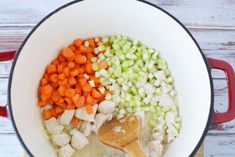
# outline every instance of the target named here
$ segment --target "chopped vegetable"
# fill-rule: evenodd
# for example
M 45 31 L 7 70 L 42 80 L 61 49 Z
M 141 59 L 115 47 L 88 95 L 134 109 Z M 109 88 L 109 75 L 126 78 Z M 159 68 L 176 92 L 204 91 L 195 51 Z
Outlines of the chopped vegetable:
M 174 85 L 174 80 L 171 74 L 166 61 L 160 57 L 160 52 L 146 46 L 137 40 L 133 40 L 126 36 L 114 35 L 114 36 L 91 38 L 84 40 L 78 38 L 71 44 L 61 50 L 57 57 L 47 66 L 39 85 L 38 92 L 38 101 L 37 105 L 41 108 L 42 118 L 44 119 L 47 130 L 51 135 L 51 139 L 55 146 L 59 147 L 58 153 L 60 157 L 71 157 L 75 150 L 83 149 L 89 142 L 86 136 L 90 135 L 92 130 L 97 133 L 102 124 L 113 117 L 121 119 L 127 114 L 133 114 L 140 117 L 142 123 L 148 119 L 147 125 L 152 129 L 152 135 L 151 140 L 147 146 L 147 149 L 151 149 L 150 156 L 161 156 L 163 151 L 163 140 L 168 143 L 175 139 L 178 136 L 181 126 L 177 105 L 177 94 Z M 69 130 L 72 137 L 67 134 Z M 159 150 L 155 149 L 159 146 Z

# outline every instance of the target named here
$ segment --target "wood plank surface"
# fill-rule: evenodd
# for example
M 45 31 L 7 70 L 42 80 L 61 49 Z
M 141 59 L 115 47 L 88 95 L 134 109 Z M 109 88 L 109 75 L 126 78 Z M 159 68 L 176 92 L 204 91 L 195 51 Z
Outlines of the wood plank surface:
M 198 42 L 204 53 L 207 57 L 222 59 L 228 61 L 235 69 L 235 0 L 155 0 L 147 0 L 154 3 L 166 10 L 179 19 L 190 31 Z M 20 0 L 0 0 L 0 51 L 7 50 L 17 49 L 25 38 L 35 25 L 38 22 L 51 11 L 70 1 L 67 0 Z M 235 157 L 235 120 L 230 122 L 214 126 L 212 126 L 204 141 L 205 145 L 205 150 L 204 157 Z M 9 120 L 0 117 L 0 157 L 21 157 L 23 150 L 18 141 Z M 227 89 L 225 76 L 223 72 L 215 70 L 213 73 L 213 80 L 215 88 L 215 107 L 216 111 L 226 111 L 227 107 Z M 8 75 L 11 64 L 9 61 L 5 63 L 0 63 L 0 104 L 5 104 L 6 102 Z

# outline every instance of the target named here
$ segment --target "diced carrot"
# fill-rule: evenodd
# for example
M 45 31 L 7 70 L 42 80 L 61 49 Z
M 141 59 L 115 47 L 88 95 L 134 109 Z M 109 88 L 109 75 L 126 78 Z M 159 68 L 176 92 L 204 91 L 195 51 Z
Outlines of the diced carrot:
M 49 110 L 43 110 L 42 115 L 43 119 L 46 120 L 50 119 L 52 116 L 51 111 Z
M 65 102 L 56 102 L 57 105 L 64 109 L 66 109 L 67 105 Z
M 68 97 L 67 97 L 64 99 L 67 104 L 68 105 L 72 105 L 73 103 L 73 102 L 72 98 Z
M 99 99 L 103 96 L 102 95 L 99 91 L 94 88 L 92 90 L 92 96 L 95 98 Z
M 82 86 L 82 90 L 86 92 L 91 92 L 92 88 L 90 84 L 88 83 L 87 83 Z
M 74 55 L 66 60 L 68 60 L 70 62 L 75 60 L 75 55 Z
M 61 96 L 65 96 L 65 92 L 66 88 L 64 86 L 60 86 L 58 89 L 58 91 L 60 95 Z
M 67 78 L 70 74 L 70 70 L 69 67 L 65 67 L 63 70 L 63 72 Z
M 75 58 L 75 62 L 78 64 L 85 64 L 87 60 L 86 56 L 82 55 L 76 55 Z
M 44 78 L 42 78 L 41 81 L 41 86 L 45 86 L 48 82 L 48 80 Z
M 68 46 L 70 47 L 69 48 L 73 51 L 77 50 L 76 49 L 76 47 L 72 44 Z
M 84 74 L 81 74 L 76 77 L 79 79 L 84 79 Z
M 83 44 L 83 41 L 80 39 L 76 39 L 73 44 L 77 47 L 78 47 Z
M 93 112 L 93 107 L 91 105 L 87 105 L 86 108 L 87 115 L 88 114 L 92 114 Z
M 60 64 L 60 61 L 56 59 L 51 63 L 55 65 L 56 65 L 56 66 Z
M 75 126 L 77 126 L 80 122 L 80 120 L 76 117 L 74 115 L 71 121 L 71 124 Z
M 65 79 L 65 74 L 61 73 L 62 74 L 58 74 L 58 79 L 63 80 Z
M 68 86 L 68 80 L 66 79 L 62 80 L 59 80 L 58 83 L 59 86 L 66 86 L 64 87 Z
M 53 65 L 48 65 L 46 70 L 48 74 L 56 73 L 57 71 L 56 65 L 55 65 L 51 64 Z
M 83 78 L 84 79 L 79 79 L 78 81 L 80 86 L 83 87 L 87 82 L 87 80 Z
M 62 73 L 63 71 L 63 65 L 61 64 L 60 63 L 57 67 L 57 71 L 58 73 Z
M 89 74 L 93 74 L 94 72 L 93 67 L 92 69 L 92 64 L 86 64 L 85 69 L 86 73 Z
M 50 75 L 50 81 L 54 83 L 56 83 L 58 80 L 58 75 L 57 74 L 54 74 Z
M 52 93 L 53 89 L 51 85 L 44 85 L 46 86 L 42 86 L 41 91 L 42 94 L 46 95 L 50 95 Z
M 74 104 L 76 104 L 78 100 L 79 96 L 79 94 L 77 94 L 73 96 L 72 99 Z
M 71 76 L 75 76 L 79 75 L 79 70 L 77 69 L 73 69 L 70 73 Z
M 49 98 L 50 100 L 50 95 L 41 94 L 40 97 L 42 101 L 47 102 L 48 102 Z
M 108 67 L 107 63 L 105 61 L 101 61 L 99 64 L 99 66 L 103 68 L 103 69 L 107 69 Z
M 66 61 L 66 59 L 62 53 L 63 52 L 62 50 L 58 58 L 60 62 L 62 62 Z
M 76 49 L 74 53 L 76 55 L 81 55 L 81 51 L 80 53 L 79 49 Z
M 93 63 L 89 60 L 88 59 L 83 67 L 84 68 L 85 68 L 87 64 L 91 64 Z
M 51 100 L 51 96 L 47 101 L 48 104 L 53 104 L 54 103 L 52 99 Z
M 89 46 L 92 47 L 96 47 L 96 44 L 93 38 L 91 38 L 87 40 L 89 42 Z
M 50 110 L 52 117 L 57 117 L 55 110 L 55 108 L 54 108 L 50 109 Z
M 86 92 L 84 90 L 82 95 L 86 97 L 90 95 L 90 92 Z
M 72 58 L 74 55 L 73 51 L 69 48 L 64 48 L 62 52 L 63 56 L 66 58 Z
M 76 85 L 76 83 L 77 83 L 75 78 L 72 76 L 71 75 L 68 79 L 68 81 L 71 86 Z
M 80 74 L 84 74 L 85 73 L 85 69 L 83 68 L 78 68 L 78 73 Z
M 81 65 L 75 64 L 75 68 L 78 69 L 80 66 Z
M 48 80 L 49 78 L 49 74 L 48 73 L 44 73 L 43 78 Z
M 64 98 L 61 97 L 57 102 L 58 103 L 64 103 Z
M 86 52 L 87 54 L 88 48 L 86 46 L 82 45 L 81 46 L 80 44 L 79 49 L 80 52 L 85 54 Z
M 56 90 L 55 92 L 54 90 L 51 97 L 54 102 L 60 101 L 59 100 L 61 97 L 60 93 Z
M 51 86 L 54 88 L 58 88 L 59 86 L 59 84 L 57 82 L 53 83 L 55 82 L 51 82 Z
M 77 94 L 80 96 L 82 95 L 82 89 L 78 84 L 75 89 Z
M 87 55 L 87 59 L 90 60 L 92 60 L 90 59 L 94 57 L 94 56 L 90 51 Z
M 94 52 L 94 48 L 92 47 L 88 47 L 88 52 L 93 54 Z
M 98 100 L 93 98 L 92 96 L 88 95 L 86 98 L 86 102 L 88 105 L 92 105 L 92 106 L 96 104 L 98 101 Z
M 75 89 L 69 88 L 65 90 L 65 96 L 70 97 L 70 98 L 74 96 L 76 93 Z
M 79 96 L 77 103 L 75 105 L 79 108 L 83 107 L 85 103 L 85 98 L 86 97 L 82 96 L 80 98 Z
M 55 107 L 55 112 L 57 116 L 63 113 L 63 111 L 64 111 L 62 107 L 58 106 Z
M 63 68 L 67 66 L 67 61 L 63 62 L 61 62 L 61 65 L 63 65 Z
M 39 101 L 38 102 L 38 106 L 42 107 L 43 106 L 47 105 L 48 103 L 41 100 Z
M 68 61 L 68 66 L 71 70 L 72 69 L 75 67 L 75 63 L 71 61 L 69 63 Z

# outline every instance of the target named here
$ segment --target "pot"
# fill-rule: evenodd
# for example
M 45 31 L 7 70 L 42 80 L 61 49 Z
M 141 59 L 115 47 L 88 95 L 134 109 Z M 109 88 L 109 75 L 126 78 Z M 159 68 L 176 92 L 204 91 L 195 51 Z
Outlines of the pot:
M 182 119 L 182 128 L 179 137 L 170 144 L 165 152 L 164 157 L 185 157 L 192 156 L 197 151 L 205 136 L 210 125 L 230 121 L 235 117 L 235 76 L 232 67 L 224 61 L 209 58 L 205 58 L 198 44 L 190 33 L 181 22 L 164 10 L 155 5 L 148 2 L 135 0 L 88 0 L 84 1 L 73 1 L 59 8 L 44 18 L 30 33 L 14 56 L 15 51 L 0 53 L 0 61 L 10 60 L 14 58 L 10 76 L 8 94 L 8 107 L 11 119 L 17 135 L 25 149 L 31 156 L 44 157 L 56 157 L 56 154 L 44 131 L 39 110 L 37 106 L 37 90 L 39 81 L 44 71 L 45 67 L 57 54 L 60 49 L 70 43 L 77 37 L 85 38 L 97 36 L 103 36 L 115 34 L 120 34 L 127 35 L 135 39 L 138 39 L 147 45 L 161 51 L 162 57 L 166 59 L 175 80 L 175 84 L 180 104 L 179 108 Z M 211 71 L 213 68 L 223 70 L 227 76 L 229 100 L 229 109 L 224 113 L 213 113 L 213 102 L 214 98 Z M 0 107 L 0 115 L 7 116 L 7 107 Z

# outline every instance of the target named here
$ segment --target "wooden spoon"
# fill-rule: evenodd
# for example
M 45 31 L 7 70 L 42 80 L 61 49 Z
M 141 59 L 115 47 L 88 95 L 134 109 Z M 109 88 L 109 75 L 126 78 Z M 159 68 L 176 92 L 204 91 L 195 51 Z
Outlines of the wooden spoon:
M 140 131 L 140 122 L 138 118 L 134 116 L 127 116 L 120 120 L 115 119 L 115 118 L 109 121 L 102 125 L 98 132 L 98 136 L 100 141 L 105 144 L 123 151 L 127 153 L 130 157 L 147 157 L 142 148 L 139 141 Z

